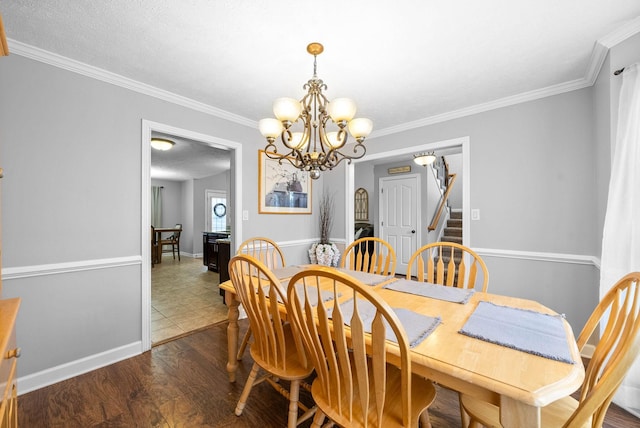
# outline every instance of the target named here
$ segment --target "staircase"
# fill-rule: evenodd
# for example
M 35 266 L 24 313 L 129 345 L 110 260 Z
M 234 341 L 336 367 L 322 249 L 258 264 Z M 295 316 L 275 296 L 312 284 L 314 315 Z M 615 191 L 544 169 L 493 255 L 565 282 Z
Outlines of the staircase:
M 452 210 L 444 230 L 444 234 L 441 240 L 447 242 L 452 242 L 462 244 L 463 229 L 462 224 L 462 211 L 454 211 Z

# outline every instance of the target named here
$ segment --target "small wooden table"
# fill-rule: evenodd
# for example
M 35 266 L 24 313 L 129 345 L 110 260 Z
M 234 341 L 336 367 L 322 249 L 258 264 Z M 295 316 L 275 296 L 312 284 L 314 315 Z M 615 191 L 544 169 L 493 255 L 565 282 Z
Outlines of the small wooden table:
M 374 287 L 391 307 L 404 308 L 430 316 L 440 316 L 443 322 L 423 341 L 411 350 L 412 371 L 444 386 L 500 405 L 503 427 L 540 427 L 540 408 L 571 394 L 580 387 L 584 378 L 584 368 L 571 327 L 564 319 L 566 335 L 575 364 L 569 364 L 537 356 L 472 338 L 458 333 L 480 301 L 489 301 L 501 305 L 553 314 L 555 313 L 538 302 L 528 300 L 479 292 L 475 293 L 467 304 L 454 303 L 413 295 L 408 299 L 406 294 L 382 288 L 388 281 Z M 226 302 L 229 308 L 228 343 L 228 361 L 227 368 L 231 382 L 235 382 L 235 374 L 238 364 L 237 360 L 239 304 L 231 281 L 226 281 L 219 286 L 226 291 Z M 389 361 L 394 362 L 394 347 L 389 346 Z
M 155 256 L 155 263 L 158 264 L 162 262 L 162 247 L 160 244 L 162 233 L 173 233 L 182 231 L 182 228 L 172 227 L 157 227 L 159 228 L 154 228 L 156 239 L 155 239 L 158 244 L 157 250 L 157 254 Z M 154 257 L 153 253 L 151 257 Z

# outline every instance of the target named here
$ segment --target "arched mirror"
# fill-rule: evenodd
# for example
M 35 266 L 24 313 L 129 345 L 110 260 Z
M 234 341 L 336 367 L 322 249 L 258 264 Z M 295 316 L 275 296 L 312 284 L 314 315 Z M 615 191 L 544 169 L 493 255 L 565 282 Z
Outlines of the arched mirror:
M 355 209 L 355 222 L 368 222 L 368 192 L 363 188 L 358 188 L 355 192 L 355 201 L 354 205 Z

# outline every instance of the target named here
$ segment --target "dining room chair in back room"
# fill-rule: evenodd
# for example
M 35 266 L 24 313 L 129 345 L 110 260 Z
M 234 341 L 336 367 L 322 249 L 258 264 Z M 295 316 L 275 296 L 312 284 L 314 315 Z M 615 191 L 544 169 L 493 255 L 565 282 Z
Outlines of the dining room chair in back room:
M 476 252 L 463 245 L 451 242 L 435 242 L 423 246 L 413 253 L 408 263 L 406 279 L 412 279 L 413 274 L 418 281 L 470 289 L 474 288 L 478 291 L 487 292 L 489 274 L 485 263 Z
M 167 238 L 161 239 L 158 242 L 160 250 L 160 258 L 164 247 L 170 245 L 171 247 L 171 251 L 173 255 L 173 259 L 175 260 L 176 251 L 178 255 L 178 259 L 180 262 L 180 237 L 182 228 L 182 224 L 176 224 L 174 229 L 179 229 Z
M 268 269 L 272 270 L 285 267 L 285 259 L 281 250 L 273 240 L 265 237 L 254 237 L 248 239 L 241 243 L 236 254 L 247 254 L 261 261 Z M 251 328 L 248 328 L 245 334 L 238 350 L 237 359 L 240 360 L 243 355 L 251 337 Z
M 266 380 L 280 393 L 289 399 L 288 416 L 288 427 L 292 428 L 312 416 L 316 407 L 309 408 L 299 401 L 300 386 L 309 387 L 302 382 L 312 374 L 314 368 L 309 364 L 304 350 L 294 338 L 290 323 L 284 321 L 278 306 L 287 300 L 280 286 L 280 282 L 264 264 L 254 257 L 244 254 L 233 256 L 229 263 L 229 274 L 237 295 L 247 314 L 254 338 L 250 346 L 250 355 L 255 360 L 235 410 L 236 415 L 241 416 L 254 385 Z M 283 380 L 290 382 L 289 392 L 278 381 Z M 257 376 L 261 368 L 266 374 L 261 377 Z M 299 417 L 299 408 L 303 411 L 303 415 Z
M 302 270 L 291 278 L 287 290 L 286 308 L 296 339 L 301 341 L 317 373 L 311 387 L 311 394 L 318 408 L 312 427 L 320 427 L 326 417 L 337 425 L 345 427 L 417 427 L 420 422 L 425 426 L 430 426 L 427 410 L 435 398 L 435 388 L 431 382 L 422 377 L 412 374 L 408 335 L 395 312 L 374 290 L 348 275 L 334 269 L 320 267 Z M 394 365 L 387 362 L 388 351 L 393 352 Z
M 356 271 L 366 272 L 374 274 L 394 276 L 396 268 L 396 254 L 393 248 L 388 242 L 376 237 L 367 237 L 354 240 L 344 251 L 341 261 L 340 267 L 350 269 Z
M 157 261 L 158 253 L 158 243 L 156 239 L 156 234 L 154 226 L 151 226 L 151 261 L 152 267 L 154 267 Z
M 601 427 L 606 413 L 615 393 L 629 369 L 640 352 L 640 272 L 635 272 L 627 275 L 618 281 L 599 303 L 585 325 L 577 341 L 578 350 L 582 350 L 594 332 L 600 329 L 600 338 L 585 371 L 585 376 L 580 392 L 579 400 L 569 397 L 558 400 L 541 409 L 541 426 L 550 428 L 557 427 L 575 428 L 580 427 Z M 470 418 L 469 427 L 477 427 L 481 424 L 487 427 L 500 427 L 499 410 L 498 403 L 491 403 L 463 394 L 461 398 L 461 405 Z

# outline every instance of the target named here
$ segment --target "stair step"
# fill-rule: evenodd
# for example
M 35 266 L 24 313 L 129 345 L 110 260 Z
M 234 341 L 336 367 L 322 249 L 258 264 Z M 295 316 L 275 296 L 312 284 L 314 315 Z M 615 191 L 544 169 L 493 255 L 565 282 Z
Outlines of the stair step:
M 462 237 L 463 231 L 462 227 L 445 227 L 444 231 L 444 235 L 447 236 L 458 237 Z
M 451 211 L 450 216 L 451 219 L 462 219 L 462 211 Z
M 447 227 L 455 227 L 462 228 L 462 219 L 454 219 L 450 218 L 447 222 Z
M 449 236 L 445 235 L 442 237 L 442 241 L 447 242 L 452 242 L 460 244 L 462 244 L 462 236 Z

